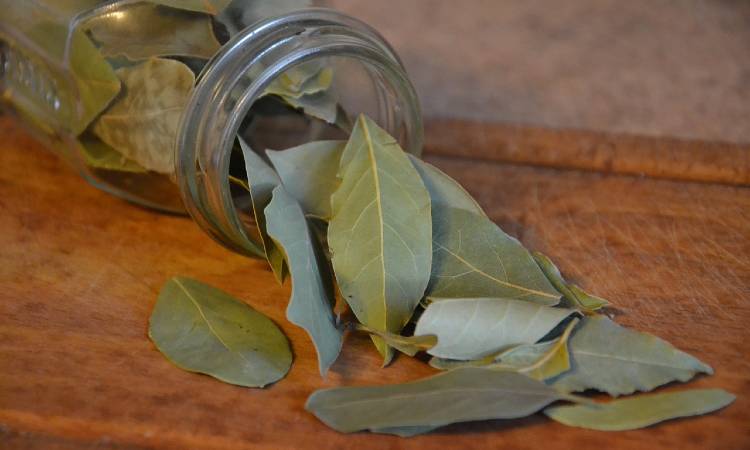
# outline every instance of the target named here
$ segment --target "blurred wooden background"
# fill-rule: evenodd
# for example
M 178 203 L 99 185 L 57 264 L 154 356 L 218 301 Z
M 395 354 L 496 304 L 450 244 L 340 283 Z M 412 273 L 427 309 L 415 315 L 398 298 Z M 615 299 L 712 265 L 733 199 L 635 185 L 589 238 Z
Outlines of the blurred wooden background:
M 703 140 L 750 143 L 750 2 L 746 0 L 568 0 L 564 1 L 534 0 L 514 1 L 498 0 L 325 0 L 321 1 L 364 20 L 380 31 L 398 50 L 420 94 L 426 117 L 457 118 L 557 128 L 567 128 Z

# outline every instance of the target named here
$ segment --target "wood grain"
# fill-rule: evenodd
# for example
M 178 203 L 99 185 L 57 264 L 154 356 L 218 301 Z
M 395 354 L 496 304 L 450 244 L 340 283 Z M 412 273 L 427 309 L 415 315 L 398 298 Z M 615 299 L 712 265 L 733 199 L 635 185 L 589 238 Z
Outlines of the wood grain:
M 375 384 L 412 380 L 434 372 L 420 360 L 400 357 L 390 368 L 380 369 L 380 358 L 363 336 L 347 336 L 344 352 L 325 381 L 318 377 L 315 352 L 305 333 L 283 318 L 290 286 L 278 286 L 263 262 L 232 254 L 211 241 L 188 219 L 158 214 L 130 205 L 92 188 L 5 118 L 0 121 L 0 447 L 4 449 L 319 449 L 323 448 L 390 449 L 456 448 L 475 449 L 595 449 L 744 449 L 750 447 L 750 366 L 747 348 L 750 306 L 750 189 L 737 186 L 679 182 L 611 174 L 511 165 L 462 158 L 430 157 L 431 161 L 464 184 L 499 224 L 531 247 L 548 253 L 573 280 L 616 304 L 617 322 L 659 335 L 714 366 L 717 375 L 696 379 L 689 387 L 720 387 L 739 395 L 736 403 L 719 413 L 694 419 L 674 421 L 644 430 L 612 434 L 568 428 L 537 416 L 518 421 L 494 421 L 457 425 L 409 440 L 370 434 L 340 435 L 302 409 L 307 396 L 318 387 Z M 195 277 L 238 296 L 275 320 L 291 339 L 296 362 L 287 378 L 267 389 L 244 389 L 175 368 L 160 355 L 146 335 L 147 321 L 159 289 L 168 278 L 176 274 Z
M 470 121 L 441 119 L 428 121 L 425 132 L 426 153 L 447 156 L 458 156 L 519 164 L 575 169 L 688 181 L 723 183 L 737 185 L 750 185 L 750 145 L 721 142 L 712 142 L 577 130 L 561 130 Z

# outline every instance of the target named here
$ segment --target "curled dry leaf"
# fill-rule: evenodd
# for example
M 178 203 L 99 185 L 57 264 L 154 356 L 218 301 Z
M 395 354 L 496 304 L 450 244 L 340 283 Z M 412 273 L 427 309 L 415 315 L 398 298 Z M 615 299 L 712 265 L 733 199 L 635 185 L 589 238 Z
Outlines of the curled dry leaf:
M 124 92 L 94 124 L 93 131 L 102 141 L 145 168 L 160 173 L 170 173 L 174 172 L 175 156 L 174 147 L 180 119 L 188 101 L 195 82 L 194 74 L 187 66 L 180 62 L 168 59 L 153 58 L 134 66 L 118 69 L 117 74 L 124 84 Z
M 420 317 L 414 333 L 416 336 L 433 334 L 437 336 L 438 344 L 427 352 L 434 356 L 460 360 L 475 360 L 523 344 L 534 344 L 556 327 L 561 322 L 576 311 L 550 307 L 523 301 L 498 298 L 468 298 L 466 299 L 434 299 Z
M 292 295 L 286 312 L 288 320 L 305 329 L 310 336 L 317 351 L 320 373 L 324 375 L 337 358 L 341 349 L 343 332 L 338 326 L 333 311 L 334 295 L 332 277 L 325 259 L 312 234 L 301 207 L 293 197 L 288 194 L 283 186 L 277 186 L 273 191 L 273 198 L 265 210 L 266 225 L 269 235 L 284 252 L 291 276 L 292 284 Z

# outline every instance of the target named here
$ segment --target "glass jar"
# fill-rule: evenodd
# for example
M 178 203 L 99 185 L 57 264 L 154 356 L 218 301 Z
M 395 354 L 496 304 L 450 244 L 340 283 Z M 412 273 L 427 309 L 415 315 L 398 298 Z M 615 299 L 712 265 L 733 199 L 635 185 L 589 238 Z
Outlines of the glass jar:
M 418 99 L 397 55 L 378 33 L 360 21 L 328 9 L 314 8 L 286 12 L 301 1 L 269 2 L 262 0 L 116 0 L 0 0 L 0 88 L 2 109 L 18 118 L 48 147 L 65 158 L 92 185 L 137 204 L 173 213 L 188 212 L 205 231 L 231 250 L 261 256 L 248 192 L 241 187 L 245 168 L 236 140 L 241 137 L 255 150 L 288 148 L 315 140 L 346 137 L 354 117 L 365 113 L 400 141 L 404 150 L 419 155 L 422 145 L 422 125 Z

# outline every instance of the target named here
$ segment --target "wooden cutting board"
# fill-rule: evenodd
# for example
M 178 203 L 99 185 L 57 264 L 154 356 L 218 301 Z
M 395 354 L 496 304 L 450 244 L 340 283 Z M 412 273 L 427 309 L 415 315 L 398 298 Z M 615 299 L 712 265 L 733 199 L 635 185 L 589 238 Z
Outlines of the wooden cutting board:
M 538 416 L 516 421 L 492 421 L 455 425 L 410 440 L 365 433 L 343 435 L 331 430 L 302 408 L 309 393 L 321 387 L 390 383 L 412 380 L 434 373 L 424 362 L 403 357 L 384 370 L 366 337 L 348 335 L 343 354 L 325 381 L 319 377 L 313 348 L 304 333 L 283 318 L 290 285 L 278 286 L 263 262 L 238 256 L 216 245 L 188 219 L 158 214 L 129 204 L 94 189 L 7 119 L 0 117 L 0 448 L 6 449 L 255 449 L 422 449 L 445 448 L 480 449 L 664 449 L 750 449 L 750 331 L 750 191 L 748 185 L 748 147 L 563 131 L 548 131 L 451 122 L 432 123 L 428 131 L 428 159 L 464 184 L 496 222 L 531 248 L 548 253 L 570 278 L 589 290 L 612 301 L 617 322 L 658 335 L 715 367 L 716 376 L 696 378 L 688 387 L 727 389 L 739 398 L 722 412 L 690 420 L 679 420 L 635 432 L 605 433 L 565 427 Z M 146 334 L 148 317 L 162 283 L 177 274 L 194 277 L 228 291 L 274 319 L 290 337 L 296 360 L 287 378 L 264 390 L 239 388 L 175 368 L 158 353 Z

